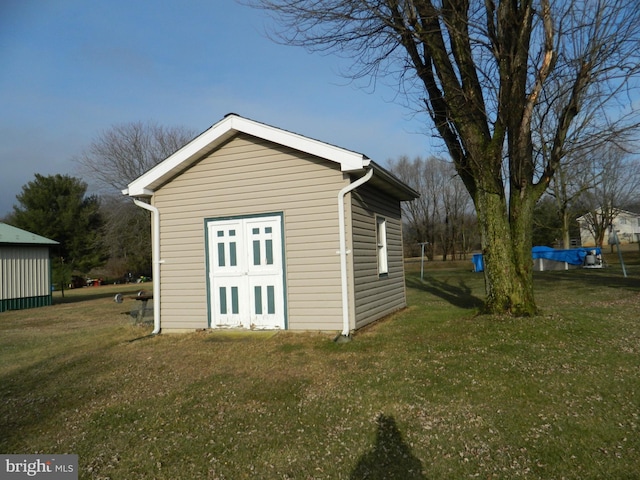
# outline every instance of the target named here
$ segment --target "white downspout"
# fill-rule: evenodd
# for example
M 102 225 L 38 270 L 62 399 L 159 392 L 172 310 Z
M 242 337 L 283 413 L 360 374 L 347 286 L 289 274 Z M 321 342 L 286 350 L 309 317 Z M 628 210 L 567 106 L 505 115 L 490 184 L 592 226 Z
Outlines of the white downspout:
M 350 331 L 348 293 L 346 233 L 344 206 L 344 198 L 347 193 L 367 182 L 373 175 L 373 168 L 370 168 L 364 176 L 340 190 L 338 194 L 339 224 L 340 259 L 341 275 L 342 300 L 343 322 L 343 329 L 341 335 L 343 337 L 349 337 Z
M 154 329 L 151 334 L 155 335 L 159 333 L 161 329 L 160 316 L 160 266 L 162 262 L 160 259 L 160 225 L 159 210 L 154 206 L 134 198 L 133 200 L 136 205 L 153 213 L 152 252 L 152 270 L 153 292 Z

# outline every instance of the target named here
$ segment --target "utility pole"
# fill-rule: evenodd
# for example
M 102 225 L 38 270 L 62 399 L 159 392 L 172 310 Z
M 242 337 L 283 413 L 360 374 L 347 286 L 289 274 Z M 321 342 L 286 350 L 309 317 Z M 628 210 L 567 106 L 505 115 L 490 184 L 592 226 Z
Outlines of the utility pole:
M 422 242 L 418 244 L 421 246 L 421 281 L 423 281 L 424 271 L 424 257 L 425 245 L 427 245 L 430 243 L 428 242 Z

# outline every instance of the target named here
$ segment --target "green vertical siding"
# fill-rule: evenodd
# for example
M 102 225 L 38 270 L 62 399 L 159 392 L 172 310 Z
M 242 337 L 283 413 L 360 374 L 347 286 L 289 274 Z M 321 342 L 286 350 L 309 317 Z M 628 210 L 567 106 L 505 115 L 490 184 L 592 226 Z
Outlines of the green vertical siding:
M 18 310 L 52 305 L 52 295 L 44 295 L 46 296 L 30 297 L 24 298 L 6 299 L 0 300 L 0 312 L 11 310 Z
M 48 246 L 16 245 L 0 245 L 0 311 L 24 309 L 52 305 L 51 284 L 51 265 Z

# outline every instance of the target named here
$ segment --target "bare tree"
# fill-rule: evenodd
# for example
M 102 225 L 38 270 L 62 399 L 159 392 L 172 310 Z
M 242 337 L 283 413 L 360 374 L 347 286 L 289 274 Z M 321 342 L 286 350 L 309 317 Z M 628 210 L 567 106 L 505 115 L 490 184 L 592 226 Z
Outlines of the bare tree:
M 602 95 L 585 96 L 581 100 L 577 115 L 568 131 L 562 151 L 562 161 L 558 163 L 555 173 L 551 179 L 549 193 L 554 199 L 561 228 L 561 240 L 564 248 L 570 248 L 570 227 L 575 219 L 575 206 L 578 200 L 583 194 L 596 186 L 591 172 L 594 166 L 590 164 L 591 160 L 609 145 L 629 144 L 637 133 L 637 116 L 633 109 L 622 106 L 617 111 L 618 116 L 613 118 L 607 101 L 603 101 Z M 562 117 L 562 109 L 572 93 L 565 74 L 561 71 L 552 73 L 548 86 L 541 94 L 540 106 L 535 112 L 533 135 L 534 141 L 534 154 L 540 156 L 539 165 L 546 165 L 551 161 L 552 145 L 548 140 L 558 128 L 558 122 Z M 614 98 L 616 94 L 615 88 L 603 95 Z M 624 85 L 618 81 L 617 86 L 618 91 Z
M 581 195 L 578 203 L 583 213 L 583 226 L 590 231 L 598 246 L 602 246 L 612 224 L 621 211 L 628 209 L 637 199 L 640 189 L 640 161 L 613 144 L 596 150 L 592 152 L 591 167 L 590 174 L 592 187 Z
M 162 161 L 187 143 L 195 136 L 195 132 L 183 127 L 164 127 L 151 122 L 135 122 L 113 126 L 100 134 L 75 161 L 80 165 L 80 169 L 86 179 L 90 179 L 103 198 L 102 211 L 105 222 L 102 234 L 104 243 L 109 249 L 110 259 L 108 265 L 111 274 L 121 275 L 128 271 L 141 272 L 150 271 L 150 220 L 148 212 L 137 207 L 128 199 L 121 195 L 121 191 L 132 181 Z
M 440 165 L 442 172 L 441 177 L 443 181 L 442 196 L 445 216 L 444 221 L 445 233 L 444 240 L 443 257 L 445 260 L 449 254 L 452 260 L 459 254 L 463 255 L 467 253 L 467 242 L 474 236 L 472 235 L 475 216 L 471 214 L 471 198 L 459 176 L 456 173 L 452 163 L 440 161 Z
M 571 226 L 575 220 L 576 206 L 578 199 L 595 186 L 591 183 L 593 178 L 590 174 L 589 155 L 571 155 L 564 158 L 567 160 L 559 165 L 550 183 L 550 194 L 554 202 L 558 220 L 560 224 L 560 239 L 564 248 L 567 249 L 571 247 L 571 240 L 570 236 Z
M 412 162 L 404 155 L 395 160 L 389 161 L 391 171 L 399 178 L 421 194 L 417 200 L 403 204 L 404 216 L 410 227 L 410 234 L 407 239 L 415 244 L 426 243 L 426 252 L 428 257 L 433 258 L 439 253 L 445 259 L 455 257 L 456 252 L 466 253 L 467 243 L 473 236 L 473 228 L 470 221 L 470 197 L 451 163 L 436 157 L 431 157 L 425 160 L 417 156 Z
M 101 133 L 75 161 L 80 165 L 82 173 L 93 180 L 102 193 L 118 193 L 132 181 L 156 165 L 183 146 L 195 136 L 195 131 L 182 127 L 165 127 L 152 122 L 133 122 L 113 126 L 109 129 Z
M 632 84 L 639 71 L 640 10 L 625 0 L 564 1 L 534 0 L 253 0 L 253 4 L 269 10 L 284 28 L 275 33 L 280 41 L 314 50 L 340 52 L 353 58 L 352 78 L 397 75 L 405 92 L 421 98 L 438 136 L 442 139 L 474 203 L 482 236 L 487 292 L 486 311 L 529 316 L 537 311 L 533 291 L 531 250 L 533 209 L 561 163 L 571 130 L 578 120 L 591 125 L 591 116 L 578 117 L 585 98 L 592 98 L 611 119 L 629 113 L 625 96 L 638 84 Z M 559 114 L 548 137 L 542 139 L 548 146 L 549 156 L 535 155 L 534 133 L 536 111 L 543 107 L 548 113 L 550 102 Z M 562 85 L 566 94 L 557 94 L 556 85 Z
M 422 195 L 414 201 L 402 203 L 404 220 L 408 223 L 409 233 L 405 238 L 405 243 L 409 243 L 418 244 L 423 243 L 428 244 L 429 248 L 426 255 L 433 258 L 433 245 L 434 241 L 432 228 L 431 227 L 436 207 L 428 196 L 423 193 L 427 191 L 427 178 L 424 174 L 424 161 L 419 156 L 412 161 L 406 156 L 402 156 L 395 160 L 389 160 L 390 170 L 400 179 L 417 191 Z

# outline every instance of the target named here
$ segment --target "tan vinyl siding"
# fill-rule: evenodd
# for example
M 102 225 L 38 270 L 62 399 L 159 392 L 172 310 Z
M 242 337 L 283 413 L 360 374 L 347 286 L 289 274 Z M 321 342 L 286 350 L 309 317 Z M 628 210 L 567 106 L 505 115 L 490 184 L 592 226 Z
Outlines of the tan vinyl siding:
M 352 209 L 354 288 L 355 327 L 359 328 L 386 315 L 406 306 L 403 259 L 401 213 L 399 201 L 392 199 L 366 183 L 352 194 Z M 378 275 L 378 265 L 376 237 L 376 214 L 386 218 L 388 261 L 388 275 Z
M 175 178 L 156 192 L 153 201 L 160 212 L 162 273 L 161 292 L 162 329 L 170 330 L 208 328 L 205 235 L 205 219 L 255 215 L 283 212 L 284 229 L 286 296 L 288 329 L 336 330 L 342 325 L 339 257 L 336 253 L 339 247 L 337 216 L 337 193 L 348 181 L 339 169 L 338 165 L 245 135 L 240 134 Z

